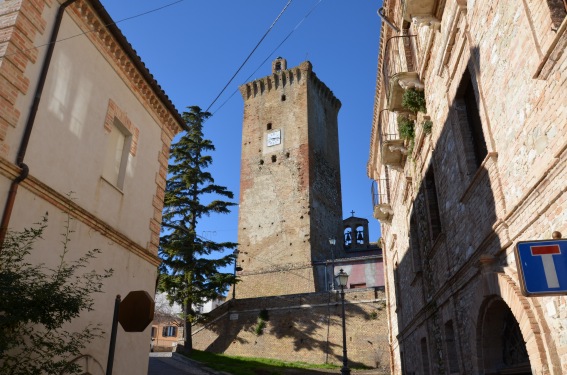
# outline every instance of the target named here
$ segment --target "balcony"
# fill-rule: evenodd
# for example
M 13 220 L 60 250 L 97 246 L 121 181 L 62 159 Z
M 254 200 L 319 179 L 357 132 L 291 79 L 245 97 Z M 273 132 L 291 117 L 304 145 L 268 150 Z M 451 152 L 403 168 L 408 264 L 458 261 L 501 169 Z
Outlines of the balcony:
M 440 18 L 437 18 L 437 10 L 440 0 L 406 0 L 403 4 L 402 14 L 404 19 L 409 22 L 413 22 L 419 26 L 428 26 L 437 29 L 440 27 Z
M 387 101 L 386 109 L 398 113 L 405 113 L 409 115 L 414 115 L 409 111 L 402 107 L 402 98 L 405 91 L 411 87 L 421 92 L 425 87 L 420 79 L 418 72 L 415 39 L 416 35 L 406 35 L 391 36 L 386 42 L 382 72 L 384 87 L 386 93 Z
M 400 72 L 391 76 L 389 80 L 388 94 L 388 110 L 398 113 L 405 113 L 409 115 L 413 115 L 413 113 L 402 106 L 402 99 L 405 91 L 410 88 L 413 88 L 419 91 L 423 91 L 424 87 L 417 72 Z
M 386 108 L 380 111 L 378 123 L 379 139 L 379 148 L 380 162 L 383 166 L 387 166 L 391 168 L 399 171 L 403 170 L 407 157 L 408 150 L 407 148 L 406 141 L 399 136 L 397 126 L 391 118 L 391 112 Z
M 392 134 L 387 134 L 385 139 L 382 144 L 381 155 L 381 163 L 394 169 L 400 171 L 404 168 L 407 157 L 408 149 L 405 140 L 401 139 L 396 135 Z
M 393 216 L 393 211 L 391 206 L 389 202 L 389 179 L 381 179 L 377 181 L 379 182 L 374 181 L 372 182 L 371 189 L 373 208 L 373 216 L 378 220 L 383 223 L 391 223 Z

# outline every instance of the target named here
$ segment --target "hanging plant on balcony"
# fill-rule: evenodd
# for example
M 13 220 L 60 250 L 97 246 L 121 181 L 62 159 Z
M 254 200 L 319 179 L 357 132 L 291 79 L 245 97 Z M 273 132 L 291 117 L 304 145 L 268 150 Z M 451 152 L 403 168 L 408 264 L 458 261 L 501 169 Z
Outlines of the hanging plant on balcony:
M 422 123 L 424 133 L 427 135 L 431 134 L 432 131 L 433 123 L 431 120 L 427 120 Z
M 427 112 L 425 98 L 423 90 L 422 92 L 412 88 L 408 88 L 404 93 L 402 97 L 402 107 L 414 113 L 420 112 L 425 113 Z
M 398 132 L 401 138 L 410 141 L 414 139 L 415 135 L 415 122 L 405 115 L 398 115 L 397 120 L 398 128 Z

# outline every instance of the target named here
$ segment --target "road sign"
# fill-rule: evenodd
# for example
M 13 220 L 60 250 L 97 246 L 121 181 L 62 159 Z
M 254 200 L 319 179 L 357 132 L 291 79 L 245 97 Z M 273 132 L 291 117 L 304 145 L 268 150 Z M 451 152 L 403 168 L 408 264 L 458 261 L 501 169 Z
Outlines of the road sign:
M 519 274 L 523 295 L 528 296 L 555 295 L 567 295 L 567 239 L 562 239 L 558 240 L 525 241 L 517 243 L 516 250 L 516 259 L 518 266 Z
M 150 295 L 145 291 L 141 290 L 139 291 L 132 291 L 124 298 L 120 304 L 118 320 L 123 328 L 127 332 L 141 332 L 152 322 L 154 315 L 154 302 Z

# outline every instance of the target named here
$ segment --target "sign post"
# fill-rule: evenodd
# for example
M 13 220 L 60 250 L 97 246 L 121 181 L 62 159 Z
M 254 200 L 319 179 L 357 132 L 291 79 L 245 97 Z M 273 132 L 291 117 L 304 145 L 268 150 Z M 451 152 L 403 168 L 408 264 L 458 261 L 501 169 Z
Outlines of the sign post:
M 112 375 L 118 322 L 126 332 L 143 332 L 148 325 L 152 322 L 154 315 L 154 311 L 155 305 L 153 300 L 149 294 L 145 291 L 131 291 L 121 302 L 121 295 L 116 295 L 110 342 L 107 364 L 106 375 Z
M 567 239 L 554 239 L 550 240 L 528 241 L 517 242 L 515 252 L 522 292 L 526 296 L 561 295 L 567 295 Z

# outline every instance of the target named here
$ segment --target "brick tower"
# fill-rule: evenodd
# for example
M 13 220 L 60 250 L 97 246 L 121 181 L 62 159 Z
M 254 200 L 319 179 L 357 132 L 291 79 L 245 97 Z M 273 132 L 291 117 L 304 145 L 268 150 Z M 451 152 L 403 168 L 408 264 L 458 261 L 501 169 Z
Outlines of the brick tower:
M 239 247 L 238 265 L 243 270 L 238 272 L 241 280 L 236 287 L 236 298 L 272 296 L 320 291 L 324 290 L 329 277 L 318 264 L 331 258 L 331 251 L 340 256 L 343 248 L 331 249 L 328 238 L 342 238 L 342 212 L 337 117 L 341 104 L 326 85 L 315 76 L 310 61 L 288 70 L 286 59 L 278 58 L 272 64 L 272 74 L 241 86 L 240 90 L 245 102 L 243 129 L 238 241 Z

